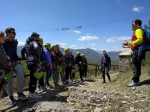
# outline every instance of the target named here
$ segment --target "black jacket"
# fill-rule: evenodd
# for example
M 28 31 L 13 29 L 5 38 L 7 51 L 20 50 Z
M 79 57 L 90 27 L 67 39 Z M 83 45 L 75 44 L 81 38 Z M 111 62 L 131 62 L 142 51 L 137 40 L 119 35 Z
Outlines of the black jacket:
M 29 37 L 26 41 L 25 47 L 26 53 L 26 60 L 29 62 L 40 62 L 40 60 L 42 53 L 41 48 L 38 43 L 35 39 L 34 37 Z
M 83 60 L 81 56 L 76 56 L 75 61 L 76 64 L 78 64 L 78 66 L 82 66 L 83 62 Z M 80 63 L 81 61 L 81 65 Z
M 72 63 L 71 59 L 69 55 L 65 54 L 63 59 L 65 64 L 65 65 L 72 64 Z
M 87 60 L 84 56 L 84 58 L 82 58 L 83 60 L 83 64 L 84 62 L 83 66 L 86 70 L 88 68 L 87 64 Z
M 8 67 L 8 65 L 10 61 L 10 59 L 6 54 L 1 43 L 0 44 L 0 70 L 4 69 L 7 65 Z
M 17 60 L 18 58 L 17 53 L 17 49 L 18 41 L 15 39 L 14 38 L 11 42 L 8 38 L 9 37 L 6 37 L 5 42 L 3 45 L 3 47 L 7 55 L 8 56 L 9 56 L 11 60 Z

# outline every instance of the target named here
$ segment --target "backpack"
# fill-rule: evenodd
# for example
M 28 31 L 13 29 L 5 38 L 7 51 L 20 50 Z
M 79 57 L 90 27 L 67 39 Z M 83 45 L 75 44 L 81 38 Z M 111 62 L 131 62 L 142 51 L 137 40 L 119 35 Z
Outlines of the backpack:
M 138 59 L 145 59 L 145 53 L 146 51 L 150 51 L 150 29 L 143 29 L 143 30 L 145 34 L 144 43 L 139 47 L 138 52 Z

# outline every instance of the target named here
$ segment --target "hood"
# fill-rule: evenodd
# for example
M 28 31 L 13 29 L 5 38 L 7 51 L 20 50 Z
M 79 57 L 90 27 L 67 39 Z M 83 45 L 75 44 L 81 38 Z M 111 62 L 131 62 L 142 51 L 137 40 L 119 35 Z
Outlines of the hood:
M 27 45 L 28 44 L 33 41 L 36 41 L 34 37 L 28 37 L 28 39 L 26 41 Z

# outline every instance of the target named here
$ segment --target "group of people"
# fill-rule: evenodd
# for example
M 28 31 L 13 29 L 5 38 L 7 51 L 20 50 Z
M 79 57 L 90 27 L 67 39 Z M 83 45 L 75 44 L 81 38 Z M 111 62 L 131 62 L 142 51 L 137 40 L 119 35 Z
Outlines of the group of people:
M 66 84 L 71 83 L 75 81 L 75 74 L 78 70 L 79 71 L 80 79 L 83 83 L 84 82 L 87 75 L 87 60 L 84 55 L 85 54 L 80 54 L 80 52 L 76 52 L 76 56 L 75 59 L 71 51 L 69 51 L 69 48 L 64 48 L 63 54 L 60 50 L 59 45 L 55 45 L 51 46 L 52 45 L 48 42 L 43 43 L 43 40 L 38 33 L 34 32 L 33 32 L 29 38 L 27 38 L 25 45 L 21 51 L 22 59 L 26 60 L 27 68 L 28 69 L 30 74 L 29 87 L 29 91 L 28 95 L 23 94 L 24 82 L 24 72 L 21 64 L 20 59 L 17 54 L 17 49 L 18 41 L 15 39 L 16 33 L 14 28 L 7 28 L 4 34 L 4 32 L 0 32 L 0 73 L 1 71 L 0 79 L 3 78 L 7 79 L 6 90 L 9 97 L 9 100 L 12 105 L 16 105 L 17 101 L 13 96 L 13 75 L 15 75 L 16 73 L 17 79 L 17 86 L 18 100 L 26 100 L 28 97 L 33 98 L 38 98 L 42 97 L 37 94 L 36 89 L 40 91 L 45 91 L 48 89 L 46 88 L 51 88 L 60 86 L 59 82 L 59 78 L 63 84 Z M 54 87 L 53 85 L 49 83 L 49 80 L 52 75 L 52 77 L 54 83 Z M 38 85 L 38 87 L 35 86 Z
M 62 84 L 67 84 L 74 81 L 76 70 L 76 63 L 80 75 L 80 79 L 83 83 L 85 77 L 86 79 L 88 65 L 87 67 L 87 60 L 84 55 L 85 54 L 80 55 L 80 52 L 76 52 L 76 57 L 74 58 L 71 51 L 70 52 L 68 48 L 64 48 L 64 53 L 62 53 L 59 49 L 59 45 L 55 45 L 51 46 L 50 42 L 45 42 L 43 45 L 43 40 L 38 33 L 34 32 L 33 32 L 29 38 L 26 41 L 25 47 L 21 50 L 22 58 L 26 60 L 27 67 L 30 73 L 29 90 L 28 97 L 34 98 L 38 98 L 42 97 L 40 96 L 35 92 L 37 83 L 38 80 L 38 90 L 46 91 L 46 88 L 51 88 L 53 87 L 49 82 L 51 75 L 54 83 L 55 88 L 56 87 L 60 86 L 59 83 L 59 74 L 61 78 L 61 80 Z M 18 99 L 25 100 L 27 99 L 27 96 L 23 94 L 24 82 L 24 73 L 20 60 L 17 55 L 17 49 L 18 41 L 15 39 L 16 33 L 14 28 L 7 28 L 4 34 L 4 32 L 0 32 L 0 79 L 2 78 L 6 78 L 7 80 L 6 90 L 9 97 L 9 100 L 12 105 L 14 105 L 18 102 L 14 99 L 13 94 L 13 75 L 16 74 L 17 78 L 17 87 Z M 144 56 L 141 58 L 137 58 L 138 56 L 138 51 L 139 47 L 144 41 L 145 34 L 141 26 L 142 25 L 142 21 L 140 20 L 136 20 L 132 22 L 133 37 L 132 35 L 132 37 L 131 42 L 124 42 L 122 47 L 125 48 L 129 48 L 133 51 L 132 56 L 133 71 L 134 77 L 132 78 L 133 82 L 132 83 L 127 86 L 131 87 L 140 85 L 141 65 L 142 60 Z M 109 71 L 111 64 L 111 60 L 109 56 L 107 54 L 105 50 L 103 52 L 104 56 L 101 58 L 100 67 L 101 72 L 102 70 L 103 83 L 106 83 L 105 76 L 105 74 L 107 74 L 108 80 L 111 81 L 110 74 L 109 76 Z M 40 76 L 41 77 L 37 76 L 36 75 L 41 72 L 42 73 L 47 73 Z M 143 53 L 141 56 L 144 55 Z

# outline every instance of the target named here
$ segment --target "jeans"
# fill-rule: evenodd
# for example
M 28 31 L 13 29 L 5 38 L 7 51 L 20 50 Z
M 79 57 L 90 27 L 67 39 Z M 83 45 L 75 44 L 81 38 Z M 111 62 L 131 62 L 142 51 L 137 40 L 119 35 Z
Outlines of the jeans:
M 53 68 L 52 71 L 52 76 L 54 83 L 58 83 L 57 70 L 57 68 Z
M 47 69 L 46 71 L 46 75 L 44 80 L 45 84 L 46 85 L 50 85 L 49 82 L 49 78 L 50 78 L 52 74 L 52 70 L 51 69 Z
M 109 81 L 111 81 L 111 79 L 109 73 L 109 68 L 107 67 L 105 67 L 102 75 L 103 78 L 103 82 L 106 82 L 105 77 L 105 73 L 107 76 Z

